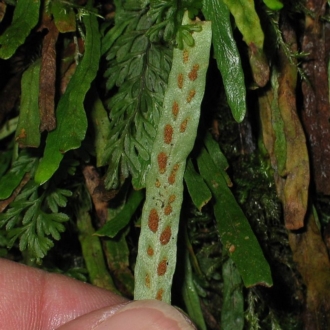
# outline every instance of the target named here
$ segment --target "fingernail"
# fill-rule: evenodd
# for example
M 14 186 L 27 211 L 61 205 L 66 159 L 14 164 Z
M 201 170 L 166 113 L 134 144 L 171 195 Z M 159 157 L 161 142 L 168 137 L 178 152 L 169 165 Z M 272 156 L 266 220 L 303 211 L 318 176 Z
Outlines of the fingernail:
M 196 329 L 188 318 L 176 309 L 169 305 L 157 300 L 142 300 L 133 302 L 125 306 L 109 317 L 97 324 L 92 330 L 110 330 L 114 329 L 119 330 L 146 330 L 144 329 L 153 330 L 194 330 Z

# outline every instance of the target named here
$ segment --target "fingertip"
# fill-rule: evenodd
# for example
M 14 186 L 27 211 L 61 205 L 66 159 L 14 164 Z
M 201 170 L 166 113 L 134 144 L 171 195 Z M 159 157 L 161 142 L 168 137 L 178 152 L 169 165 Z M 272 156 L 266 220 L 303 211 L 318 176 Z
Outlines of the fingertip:
M 60 329 L 64 330 L 76 329 L 105 330 L 115 329 L 120 330 L 192 330 L 196 329 L 190 320 L 183 314 L 173 307 L 157 300 L 142 300 L 140 301 L 135 301 L 124 305 L 120 305 L 116 310 L 103 309 L 84 316 L 73 321 L 65 327 Z
M 121 309 L 111 317 L 98 325 L 94 330 L 107 330 L 111 329 L 130 330 L 134 329 L 137 330 L 147 329 L 152 330 L 191 330 L 195 329 L 192 323 L 180 312 L 178 310 L 167 304 L 156 300 L 142 300 L 130 303 Z

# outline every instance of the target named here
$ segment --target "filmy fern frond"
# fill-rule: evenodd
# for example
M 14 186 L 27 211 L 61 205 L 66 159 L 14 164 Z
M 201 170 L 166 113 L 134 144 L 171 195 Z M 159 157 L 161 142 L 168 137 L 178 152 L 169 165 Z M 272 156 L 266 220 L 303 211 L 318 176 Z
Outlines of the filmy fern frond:
M 171 64 L 173 46 L 177 41 L 176 34 L 181 24 L 184 11 L 188 9 L 192 16 L 197 14 L 202 4 L 202 0 L 185 0 L 180 2 L 173 0 L 168 1 L 160 0 L 140 1 L 142 2 L 130 1 L 115 1 L 116 9 L 115 26 L 104 35 L 102 48 L 107 60 L 107 69 L 104 75 L 107 79 L 106 90 L 117 88 L 116 92 L 109 101 L 108 105 L 110 112 L 110 133 L 107 146 L 104 151 L 103 162 L 109 164 L 105 180 L 106 189 L 116 188 L 119 184 L 119 178 L 124 179 L 132 174 L 133 184 L 137 189 L 144 187 L 144 180 L 149 163 L 149 156 L 156 132 L 155 128 L 159 119 Z
M 23 189 L 17 197 L 10 205 L 9 209 L 4 213 L 0 214 L 0 228 L 5 227 L 7 232 L 8 246 L 10 249 L 18 239 L 19 243 L 19 249 L 22 251 L 28 250 L 29 255 L 37 259 L 43 258 L 47 253 L 50 248 L 54 245 L 53 240 L 59 240 L 61 232 L 65 230 L 64 223 L 70 218 L 65 214 L 58 211 L 59 207 L 65 207 L 67 203 L 67 197 L 72 195 L 71 191 L 64 189 L 46 189 L 40 194 L 38 185 L 32 179 Z
M 131 19 L 131 23 L 127 28 L 125 33 L 120 36 L 107 53 L 108 69 L 105 73 L 107 80 L 107 90 L 112 89 L 115 85 L 119 88 L 117 93 L 111 98 L 108 104 L 110 111 L 111 126 L 108 144 L 103 156 L 109 165 L 105 183 L 107 188 L 115 188 L 118 184 L 119 170 L 122 177 L 126 178 L 131 173 L 134 179 L 142 175 L 144 164 L 148 163 L 150 150 L 156 133 L 155 128 L 159 117 L 168 76 L 171 65 L 171 49 L 159 44 L 152 43 L 146 34 L 153 22 L 151 21 L 147 11 L 144 9 L 136 13 L 136 19 Z

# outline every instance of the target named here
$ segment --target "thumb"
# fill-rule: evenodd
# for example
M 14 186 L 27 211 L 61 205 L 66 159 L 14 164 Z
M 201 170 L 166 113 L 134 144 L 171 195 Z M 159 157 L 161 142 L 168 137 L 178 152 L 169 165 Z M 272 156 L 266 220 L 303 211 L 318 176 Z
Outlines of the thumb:
M 196 329 L 189 319 L 175 308 L 163 302 L 156 300 L 141 300 L 123 304 L 112 307 L 103 308 L 87 314 L 74 320 L 59 328 L 58 330 L 72 330 L 76 329 L 85 330 L 110 330 L 112 329 L 121 330 L 192 330 Z

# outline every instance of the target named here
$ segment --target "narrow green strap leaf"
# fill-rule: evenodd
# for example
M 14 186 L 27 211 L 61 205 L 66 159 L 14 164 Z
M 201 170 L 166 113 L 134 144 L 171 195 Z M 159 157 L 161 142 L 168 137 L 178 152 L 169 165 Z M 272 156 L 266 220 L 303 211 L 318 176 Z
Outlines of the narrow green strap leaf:
M 229 186 L 231 185 L 231 181 L 225 170 L 227 170 L 229 166 L 228 162 L 225 156 L 222 152 L 220 148 L 219 143 L 215 141 L 210 133 L 207 133 L 204 140 L 204 143 L 207 150 L 215 164 L 219 165 L 222 170 L 227 182 Z
M 40 121 L 38 101 L 39 89 L 40 61 L 39 59 L 27 69 L 24 73 L 22 77 L 21 84 L 21 98 L 19 119 L 15 138 L 20 146 L 31 147 L 38 147 L 40 143 L 40 134 L 39 127 Z
M 73 7 L 72 7 L 65 3 L 61 1 L 55 1 L 53 0 L 50 5 L 50 11 L 54 18 L 54 21 L 57 28 L 61 33 L 73 32 L 76 31 L 76 16 Z
M 183 197 L 183 177 L 187 158 L 192 149 L 195 142 L 200 113 L 200 108 L 204 93 L 206 80 L 206 72 L 208 67 L 211 42 L 211 22 L 190 22 L 186 12 L 182 25 L 196 24 L 196 28 L 202 31 L 192 33 L 194 43 L 193 47 L 184 46 L 184 50 L 175 49 L 173 53 L 173 60 L 162 111 L 151 155 L 151 164 L 146 180 L 146 200 L 143 208 L 137 260 L 135 268 L 135 286 L 134 299 L 158 299 L 170 304 L 172 281 L 176 265 L 177 249 L 176 243 Z
M 215 164 L 205 149 L 202 150 L 197 160 L 200 173 L 207 183 L 213 194 L 215 200 L 214 209 L 218 229 L 223 246 L 235 263 L 246 287 L 250 287 L 259 284 L 270 286 L 272 285 L 272 279 L 270 269 L 257 240 L 244 214 L 227 185 L 221 170 Z
M 259 17 L 255 9 L 254 0 L 223 0 L 228 7 L 232 15 L 234 16 L 236 25 L 242 34 L 244 40 L 248 46 L 249 60 L 251 67 L 254 80 L 257 86 L 264 87 L 269 79 L 269 73 L 270 71 L 267 59 L 263 50 L 264 40 L 264 34 L 261 26 Z
M 132 272 L 130 268 L 130 257 L 131 255 L 130 248 L 126 239 L 127 233 L 123 231 L 114 239 L 103 240 L 103 248 L 105 255 L 108 267 L 111 273 L 116 274 L 116 282 L 121 291 L 127 296 L 132 296 L 134 289 L 134 278 Z
M 96 156 L 97 167 L 105 166 L 107 164 L 104 160 L 103 154 L 108 140 L 108 136 L 110 128 L 110 122 L 108 114 L 100 98 L 97 98 L 92 108 L 91 113 L 91 118 L 94 129 L 94 144 Z
M 278 0 L 263 0 L 263 1 L 269 9 L 276 11 L 277 11 L 283 8 L 283 4 L 282 1 Z
M 233 35 L 231 23 L 230 13 L 227 7 L 222 0 L 208 0 L 203 2 L 203 13 L 208 20 L 212 21 L 213 46 L 217 64 L 222 76 L 228 103 L 231 109 L 234 118 L 237 122 L 241 122 L 244 118 L 246 111 L 246 91 L 244 79 L 244 74 L 242 68 L 240 56 Z
M 197 325 L 199 330 L 206 330 L 208 326 L 206 326 L 201 308 L 199 297 L 196 289 L 194 284 L 192 270 L 191 262 L 190 262 L 188 250 L 186 248 L 185 255 L 185 273 L 183 283 L 182 292 L 183 298 L 188 314 L 191 318 L 193 322 Z
M 215 141 L 211 134 L 207 133 L 204 140 L 205 145 L 214 162 L 220 165 L 221 169 L 226 170 L 229 166 L 228 162 L 225 156 L 222 152 L 219 146 L 219 143 Z
M 222 0 L 227 6 L 234 17 L 236 25 L 242 34 L 245 42 L 249 45 L 252 43 L 258 48 L 262 50 L 264 42 L 264 34 L 261 27 L 259 17 L 255 10 L 254 0 Z
M 242 282 L 241 277 L 233 261 L 229 258 L 223 265 L 222 269 L 223 281 L 223 304 L 221 310 L 221 329 L 226 330 L 239 330 L 243 329 L 244 325 L 244 300 L 242 286 Z
M 79 232 L 79 240 L 81 244 L 83 256 L 90 276 L 91 283 L 99 287 L 107 289 L 118 294 L 120 294 L 115 285 L 111 276 L 110 276 L 105 262 L 101 243 L 99 238 L 93 235 L 94 231 L 89 213 L 85 208 L 80 208 L 77 214 L 77 225 Z
M 12 22 L 10 25 L 0 37 L 0 58 L 7 59 L 11 57 L 19 46 L 23 44 L 26 38 L 29 34 L 31 30 L 38 22 L 39 16 L 40 0 L 18 0 L 16 5 Z
M 65 93 L 60 100 L 57 109 L 57 127 L 54 131 L 50 132 L 47 138 L 44 156 L 39 165 L 35 177 L 36 182 L 41 184 L 49 180 L 54 173 L 58 168 L 65 152 L 70 150 L 79 148 L 85 136 L 87 127 L 87 120 L 83 102 L 92 82 L 96 75 L 98 69 L 100 54 L 100 36 L 97 19 L 94 14 L 84 15 L 83 19 L 86 29 L 85 51 L 84 55 L 68 85 Z
M 195 171 L 192 161 L 189 159 L 187 163 L 186 172 L 185 170 L 184 179 L 186 183 L 188 191 L 195 206 L 201 211 L 202 207 L 208 203 L 212 197 L 212 195 L 208 187 L 201 176 Z
M 141 203 L 144 198 L 144 193 L 140 190 L 138 191 L 133 191 L 130 195 L 122 210 L 111 220 L 107 222 L 104 226 L 95 233 L 95 235 L 102 236 L 107 236 L 113 239 L 118 233 L 121 230 L 126 226 L 127 226 L 136 210 Z

